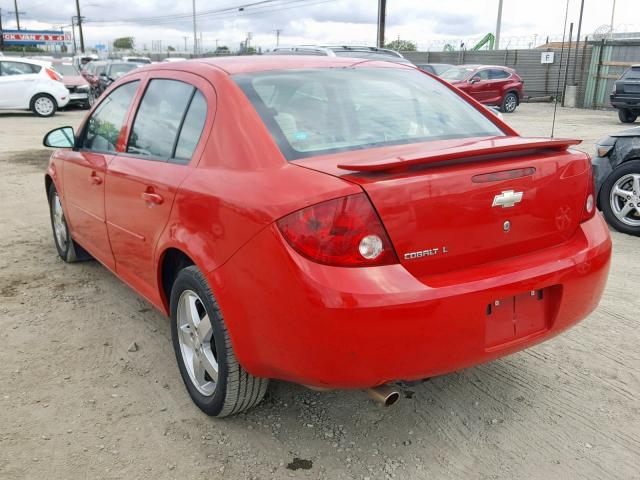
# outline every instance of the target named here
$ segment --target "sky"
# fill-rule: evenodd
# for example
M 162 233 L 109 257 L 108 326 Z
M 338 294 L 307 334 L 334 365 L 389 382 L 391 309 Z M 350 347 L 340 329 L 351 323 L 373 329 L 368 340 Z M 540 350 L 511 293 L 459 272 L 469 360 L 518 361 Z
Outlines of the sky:
M 281 30 L 280 45 L 299 44 L 361 44 L 374 45 L 376 40 L 377 0 L 223 0 L 210 1 L 196 0 L 196 12 L 209 14 L 197 16 L 197 30 L 206 49 L 215 48 L 216 43 L 234 49 L 252 32 L 251 44 L 266 49 L 276 46 L 276 29 Z M 153 41 L 160 40 L 163 50 L 170 45 L 183 51 L 186 37 L 187 50 L 193 49 L 192 1 L 187 0 L 79 0 L 85 20 L 84 33 L 86 45 L 109 44 L 117 37 L 134 36 L 136 47 L 151 49 Z M 387 41 L 399 38 L 415 42 L 421 50 L 441 50 L 445 43 L 456 45 L 463 41 L 469 46 L 490 32 L 495 32 L 498 0 L 387 0 Z M 542 44 L 548 35 L 553 41 L 562 39 L 566 0 L 503 0 L 501 47 L 525 48 L 534 43 Z M 18 0 L 22 28 L 47 28 L 64 25 L 68 31 L 75 8 L 74 0 Z M 613 0 L 586 0 L 582 32 L 588 35 L 610 22 Z M 616 31 L 640 31 L 640 0 L 616 0 L 614 26 Z M 13 0 L 0 0 L 4 29 L 15 28 L 15 18 L 9 12 L 14 10 Z M 569 0 L 569 22 L 578 22 L 580 0 Z M 243 12 L 237 7 L 245 5 Z

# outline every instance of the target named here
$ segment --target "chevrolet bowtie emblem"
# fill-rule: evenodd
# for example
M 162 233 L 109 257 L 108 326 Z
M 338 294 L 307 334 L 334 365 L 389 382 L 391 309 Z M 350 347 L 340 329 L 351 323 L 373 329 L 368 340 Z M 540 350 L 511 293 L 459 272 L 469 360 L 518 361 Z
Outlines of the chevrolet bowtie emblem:
M 509 191 L 504 191 L 500 194 L 495 196 L 493 200 L 492 207 L 500 206 L 503 208 L 513 207 L 517 203 L 518 203 L 522 200 L 523 192 L 516 192 L 513 190 L 507 190 Z

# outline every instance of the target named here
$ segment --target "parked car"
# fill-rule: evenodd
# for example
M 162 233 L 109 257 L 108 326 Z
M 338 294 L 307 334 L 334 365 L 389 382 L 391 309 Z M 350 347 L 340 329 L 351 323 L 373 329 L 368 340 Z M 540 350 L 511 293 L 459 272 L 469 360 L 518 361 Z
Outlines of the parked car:
M 422 70 L 437 76 L 441 76 L 441 74 L 455 66 L 450 64 L 436 63 L 423 63 L 421 64 L 416 64 L 416 66 Z
M 131 62 L 115 61 L 107 62 L 104 71 L 100 72 L 94 92 L 96 97 L 100 96 L 112 83 L 124 75 L 140 67 L 142 64 Z
M 62 78 L 56 71 L 51 68 L 51 63 L 43 61 L 12 57 L 3 57 L 0 61 L 0 109 L 19 109 L 30 110 L 38 116 L 45 117 L 53 116 L 58 109 L 64 107 L 69 101 L 69 92 L 62 82 Z
M 301 45 L 299 46 L 277 47 L 266 54 L 273 55 L 306 55 L 319 56 L 342 57 L 359 58 L 375 60 L 383 60 L 412 65 L 408 60 L 403 57 L 400 53 L 393 50 L 375 47 L 363 46 L 329 46 Z
M 524 80 L 512 69 L 507 67 L 483 65 L 460 65 L 444 72 L 439 76 L 449 82 L 483 104 L 498 106 L 503 113 L 513 113 L 523 97 Z
M 100 77 L 106 70 L 107 64 L 109 62 L 103 61 L 92 61 L 87 63 L 81 71 L 82 75 L 89 84 L 94 95 L 99 85 Z
M 170 63 L 174 62 L 185 61 L 189 59 L 185 57 L 167 57 L 161 62 Z
M 640 237 L 640 127 L 635 127 L 606 137 L 598 142 L 595 155 L 592 159 L 595 181 L 595 189 L 598 201 L 598 206 L 602 211 L 608 223 L 618 231 Z
M 70 61 L 64 61 L 54 60 L 52 63 L 52 68 L 62 75 L 64 85 L 69 92 L 69 101 L 68 105 L 76 105 L 89 110 L 93 103 L 93 97 L 91 94 L 91 87 L 87 80 L 83 77 Z
M 640 114 L 640 64 L 634 65 L 625 71 L 619 80 L 615 81 L 610 99 L 611 105 L 618 110 L 619 120 L 624 123 L 634 123 L 637 118 Z
M 152 63 L 151 59 L 147 57 L 135 56 L 123 56 L 122 59 L 123 62 L 130 62 L 142 64 L 150 64 Z
M 609 230 L 595 208 L 592 171 L 588 155 L 570 148 L 577 140 L 522 138 L 491 112 L 467 101 L 458 89 L 407 66 L 334 57 L 254 56 L 201 59 L 171 66 L 159 65 L 128 73 L 109 88 L 77 131 L 65 126 L 46 134 L 44 144 L 61 148 L 52 154 L 45 180 L 57 253 L 66 262 L 95 257 L 171 319 L 172 340 L 180 372 L 191 398 L 206 414 L 224 416 L 243 411 L 261 401 L 270 377 L 322 388 L 370 388 L 398 379 L 415 380 L 454 371 L 506 355 L 551 338 L 580 321 L 596 307 L 606 284 L 611 250 Z M 397 391 L 377 388 L 387 403 L 399 397 Z

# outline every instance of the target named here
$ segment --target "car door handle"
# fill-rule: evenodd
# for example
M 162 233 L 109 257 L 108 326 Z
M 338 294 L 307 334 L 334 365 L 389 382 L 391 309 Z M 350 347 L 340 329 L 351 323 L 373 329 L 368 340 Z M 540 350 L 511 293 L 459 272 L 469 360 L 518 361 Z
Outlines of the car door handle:
M 100 177 L 94 172 L 93 171 L 91 175 L 89 178 L 90 182 L 94 185 L 101 185 L 103 181 L 101 177 Z
M 144 192 L 140 195 L 145 202 L 159 205 L 163 203 L 164 199 L 163 198 L 160 194 L 149 192 Z

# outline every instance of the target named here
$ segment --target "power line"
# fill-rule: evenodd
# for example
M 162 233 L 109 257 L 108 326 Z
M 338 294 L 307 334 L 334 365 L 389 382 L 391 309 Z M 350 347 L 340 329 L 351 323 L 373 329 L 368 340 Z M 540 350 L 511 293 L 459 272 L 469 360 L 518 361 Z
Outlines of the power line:
M 184 14 L 174 14 L 154 16 L 138 17 L 110 20 L 93 20 L 94 23 L 143 23 L 169 20 L 170 21 L 179 21 L 191 18 L 194 13 L 186 13 Z M 284 0 L 262 0 L 258 1 L 210 10 L 206 10 L 195 12 L 196 17 L 213 16 L 230 12 L 243 11 L 247 8 L 257 7 L 262 5 L 267 6 L 270 4 L 277 2 L 281 2 Z M 291 1 L 305 1 L 303 0 L 288 0 Z

